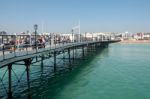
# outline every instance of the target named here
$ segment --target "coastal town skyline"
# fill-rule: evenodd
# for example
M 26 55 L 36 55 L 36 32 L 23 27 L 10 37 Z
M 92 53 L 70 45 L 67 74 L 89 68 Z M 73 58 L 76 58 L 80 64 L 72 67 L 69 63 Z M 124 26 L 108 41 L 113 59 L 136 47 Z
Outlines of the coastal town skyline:
M 80 19 L 81 23 L 81 33 L 88 32 L 124 32 L 128 31 L 132 33 L 143 32 L 150 32 L 149 28 L 150 22 L 149 18 L 150 16 L 149 12 L 150 8 L 148 4 L 150 3 L 150 1 L 148 0 L 131 0 L 133 1 L 127 0 L 94 0 L 84 1 L 86 0 L 81 1 L 77 0 L 78 1 L 62 0 L 61 1 L 55 0 L 47 0 L 43 1 L 39 0 L 31 0 L 33 1 L 26 0 L 18 1 L 20 0 L 16 0 L 12 1 L 1 1 L 2 7 L 4 9 L 0 9 L 0 13 L 4 13 L 0 16 L 1 21 L 0 26 L 0 31 L 5 31 L 9 33 L 12 33 L 25 32 L 28 30 L 32 32 L 34 31 L 33 26 L 34 24 L 38 24 L 38 32 L 58 32 L 69 33 L 74 26 L 78 25 L 78 22 Z

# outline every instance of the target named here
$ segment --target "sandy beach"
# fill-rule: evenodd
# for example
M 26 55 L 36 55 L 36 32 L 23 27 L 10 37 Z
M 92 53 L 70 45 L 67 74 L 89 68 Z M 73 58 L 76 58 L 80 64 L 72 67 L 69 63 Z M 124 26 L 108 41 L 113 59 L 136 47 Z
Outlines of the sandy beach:
M 123 40 L 120 42 L 118 43 L 127 44 L 150 44 L 150 40 Z

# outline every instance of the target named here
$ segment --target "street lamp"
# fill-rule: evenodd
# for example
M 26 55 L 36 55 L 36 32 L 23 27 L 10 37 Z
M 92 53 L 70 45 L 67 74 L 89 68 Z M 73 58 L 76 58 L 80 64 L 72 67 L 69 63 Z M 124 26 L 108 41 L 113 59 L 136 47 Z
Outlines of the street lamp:
M 86 31 L 85 33 L 85 43 L 87 39 L 86 36 Z
M 92 35 L 92 42 L 93 40 L 93 32 L 91 33 Z
M 37 24 L 34 25 L 35 35 L 35 41 L 36 53 L 37 51 L 37 45 L 36 38 L 38 26 Z
M 51 42 L 52 36 L 50 32 L 50 34 L 50 50 L 51 48 Z

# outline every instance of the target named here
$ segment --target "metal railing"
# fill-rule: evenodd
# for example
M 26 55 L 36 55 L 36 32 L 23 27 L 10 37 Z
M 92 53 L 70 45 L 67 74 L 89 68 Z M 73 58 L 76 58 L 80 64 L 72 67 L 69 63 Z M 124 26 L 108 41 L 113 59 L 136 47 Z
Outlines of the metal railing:
M 40 43 L 36 45 L 27 44 L 15 45 L 1 45 L 0 48 L 0 61 L 2 61 L 6 59 L 12 58 L 14 57 L 27 55 L 41 52 L 48 50 L 50 50 L 62 47 L 69 45 L 72 45 L 72 43 L 61 43 L 50 45 L 46 43 L 44 46 L 44 44 L 40 44 Z
M 73 42 L 67 43 L 63 42 L 55 44 L 49 44 L 49 42 L 44 43 L 46 44 L 39 43 L 36 45 L 28 44 L 12 45 L 1 45 L 0 48 L 0 61 L 4 61 L 4 60 L 19 56 L 23 56 L 31 54 L 39 53 L 45 51 L 58 49 L 56 48 L 65 48 L 65 47 L 78 45 L 91 42 L 97 42 L 95 41 L 83 41 L 81 42 Z

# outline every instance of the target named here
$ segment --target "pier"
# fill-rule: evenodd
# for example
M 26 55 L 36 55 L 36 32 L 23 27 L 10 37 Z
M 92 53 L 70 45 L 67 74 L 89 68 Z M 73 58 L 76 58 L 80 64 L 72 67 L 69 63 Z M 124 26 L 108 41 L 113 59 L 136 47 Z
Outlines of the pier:
M 60 61 L 63 60 L 63 63 L 68 65 L 63 67 L 69 70 L 71 70 L 73 67 L 74 62 L 78 59 L 83 60 L 89 57 L 86 55 L 92 53 L 95 51 L 100 50 L 103 48 L 108 47 L 109 44 L 112 43 L 119 42 L 119 40 L 99 40 L 95 41 L 90 41 L 76 42 L 64 43 L 56 44 L 52 46 L 47 45 L 43 48 L 38 48 L 38 46 L 37 45 L 35 49 L 32 49 L 30 45 L 27 46 L 21 51 L 18 49 L 13 50 L 11 53 L 7 50 L 5 50 L 4 46 L 2 46 L 2 50 L 0 52 L 0 71 L 2 71 L 4 67 L 6 70 L 2 75 L 0 79 L 0 82 L 3 87 L 3 91 L 4 89 L 6 93 L 0 94 L 0 97 L 6 97 L 7 94 L 7 98 L 12 99 L 14 95 L 14 87 L 12 79 L 12 74 L 16 74 L 15 75 L 17 79 L 17 83 L 22 83 L 21 77 L 19 78 L 12 68 L 13 68 L 13 65 L 25 66 L 25 70 L 22 74 L 22 75 L 26 75 L 26 81 L 25 81 L 27 85 L 26 87 L 28 92 L 28 99 L 30 99 L 31 96 L 30 91 L 30 85 L 32 77 L 30 75 L 31 69 L 30 71 L 31 66 L 39 62 L 41 63 L 41 71 L 43 71 L 44 65 L 43 66 L 44 62 L 42 62 L 46 59 L 50 59 L 51 63 L 54 66 L 51 66 L 52 68 L 53 73 L 56 73 L 59 67 L 60 68 L 64 68 L 59 66 Z M 4 81 L 4 77 L 5 79 L 7 76 L 7 82 Z M 19 84 L 15 85 L 16 86 Z

